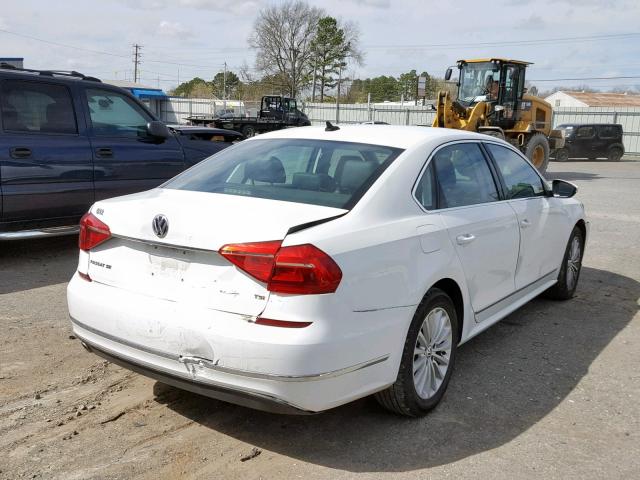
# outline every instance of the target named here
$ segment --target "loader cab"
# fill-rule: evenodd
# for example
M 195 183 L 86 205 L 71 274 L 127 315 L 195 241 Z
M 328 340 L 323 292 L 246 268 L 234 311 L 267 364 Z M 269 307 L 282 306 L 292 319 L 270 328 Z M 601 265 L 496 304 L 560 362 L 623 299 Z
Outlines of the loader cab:
M 480 60 L 458 60 L 459 76 L 457 101 L 466 108 L 472 107 L 481 102 L 489 103 L 488 114 L 489 125 L 499 126 L 504 129 L 512 128 L 516 122 L 518 109 L 524 94 L 525 72 L 528 63 L 519 61 L 499 59 L 484 59 Z

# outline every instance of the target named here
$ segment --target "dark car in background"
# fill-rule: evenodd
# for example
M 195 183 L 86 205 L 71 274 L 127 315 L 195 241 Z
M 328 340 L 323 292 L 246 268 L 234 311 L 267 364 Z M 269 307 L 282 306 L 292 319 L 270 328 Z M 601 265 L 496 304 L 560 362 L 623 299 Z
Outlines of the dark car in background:
M 151 189 L 243 137 L 238 133 L 220 129 L 191 131 L 178 127 L 169 129 L 129 92 L 76 72 L 63 72 L 17 69 L 6 64 L 0 64 L 0 240 L 28 238 L 76 232 L 79 220 L 92 204 L 98 200 Z
M 623 135 L 622 125 L 618 124 L 562 124 L 556 128 L 564 132 L 565 136 L 565 147 L 555 151 L 555 160 L 560 161 L 565 161 L 572 158 L 585 158 L 589 159 L 606 158 L 611 161 L 619 161 L 624 154 Z

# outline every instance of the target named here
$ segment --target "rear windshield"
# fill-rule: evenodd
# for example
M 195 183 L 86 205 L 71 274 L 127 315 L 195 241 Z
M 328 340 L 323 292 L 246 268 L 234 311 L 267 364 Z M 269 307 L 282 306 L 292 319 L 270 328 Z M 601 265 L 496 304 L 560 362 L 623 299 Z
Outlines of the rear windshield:
M 319 140 L 293 139 L 260 139 L 243 142 L 228 148 L 202 162 L 163 185 L 164 188 L 263 198 L 347 209 L 351 209 L 380 175 L 403 150 L 395 148 L 356 143 Z

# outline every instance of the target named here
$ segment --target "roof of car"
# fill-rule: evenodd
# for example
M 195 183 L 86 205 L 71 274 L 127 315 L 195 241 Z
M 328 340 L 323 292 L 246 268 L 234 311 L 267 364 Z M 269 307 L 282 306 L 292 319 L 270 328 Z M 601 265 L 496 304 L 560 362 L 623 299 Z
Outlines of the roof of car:
M 430 140 L 442 140 L 443 142 L 462 139 L 481 139 L 488 140 L 487 136 L 472 132 L 450 129 L 419 126 L 375 125 L 368 125 L 357 124 L 353 125 L 338 125 L 340 130 L 326 131 L 324 126 L 317 126 L 290 128 L 267 133 L 254 137 L 259 139 L 272 138 L 284 138 L 317 139 L 350 142 L 387 146 L 405 149 Z

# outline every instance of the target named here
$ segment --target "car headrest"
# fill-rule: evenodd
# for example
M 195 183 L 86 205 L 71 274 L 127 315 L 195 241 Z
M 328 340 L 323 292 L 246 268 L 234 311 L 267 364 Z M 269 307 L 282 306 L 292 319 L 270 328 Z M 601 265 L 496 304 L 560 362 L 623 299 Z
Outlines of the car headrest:
M 319 191 L 332 192 L 335 190 L 335 182 L 332 177 L 327 174 L 319 173 L 314 174 L 314 173 L 299 172 L 294 174 L 292 180 L 292 186 L 299 189 Z
M 340 191 L 344 193 L 352 193 L 362 185 L 379 166 L 374 162 L 364 161 L 357 157 L 352 160 L 347 160 L 344 162 L 339 182 Z
M 271 158 L 249 161 L 245 166 L 245 181 L 250 180 L 271 183 L 285 183 L 286 179 L 286 173 L 281 160 L 274 156 L 269 157 Z

